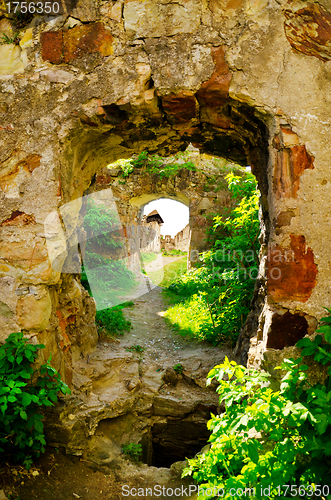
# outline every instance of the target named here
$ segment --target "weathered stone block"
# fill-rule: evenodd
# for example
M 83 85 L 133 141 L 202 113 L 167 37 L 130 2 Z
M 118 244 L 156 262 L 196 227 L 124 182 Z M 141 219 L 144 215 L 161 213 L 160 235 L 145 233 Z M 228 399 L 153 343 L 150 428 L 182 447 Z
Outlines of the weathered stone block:
M 44 329 L 47 327 L 51 314 L 52 307 L 50 295 L 47 289 L 42 288 L 38 290 L 37 295 L 27 295 L 18 299 L 17 310 L 18 321 L 22 329 L 27 330 L 34 330 L 39 331 Z
M 21 57 L 21 50 L 19 46 L 12 44 L 4 44 L 0 46 L 0 75 L 8 75 L 23 72 L 26 65 L 23 61 Z
M 192 33 L 196 31 L 200 23 L 201 5 L 199 1 L 195 0 L 186 0 L 176 3 L 159 3 L 154 0 L 147 0 L 143 2 L 136 0 L 126 0 L 124 4 L 124 15 L 125 30 L 130 32 L 137 37 L 150 37 L 171 36 L 180 33 Z

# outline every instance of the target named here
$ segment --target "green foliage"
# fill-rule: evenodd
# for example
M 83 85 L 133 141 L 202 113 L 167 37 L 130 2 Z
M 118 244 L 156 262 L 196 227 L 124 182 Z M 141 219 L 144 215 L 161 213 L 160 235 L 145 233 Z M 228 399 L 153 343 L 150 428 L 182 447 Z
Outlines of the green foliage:
M 117 258 L 117 253 L 123 246 L 122 238 L 120 233 L 121 225 L 114 211 L 108 208 L 103 204 L 97 204 L 89 197 L 87 204 L 87 210 L 84 219 L 84 229 L 86 230 L 88 237 L 85 248 L 84 265 L 82 272 L 81 281 L 83 285 L 95 299 L 99 309 L 108 307 L 117 303 L 119 295 L 132 289 L 136 286 L 135 274 L 128 268 L 124 259 Z
M 225 218 L 218 215 L 213 216 L 213 224 L 208 233 L 211 250 L 202 254 L 197 267 L 189 271 L 186 275 L 182 275 L 169 286 L 169 291 L 178 295 L 179 304 L 174 311 L 168 310 L 167 317 L 173 321 L 180 310 L 180 321 L 174 321 L 184 334 L 189 333 L 200 339 L 207 340 L 214 344 L 228 342 L 234 344 L 248 313 L 258 270 L 258 257 L 259 247 L 258 236 L 260 228 L 258 214 L 258 196 L 255 177 L 245 171 L 241 177 L 230 172 L 226 177 L 230 191 L 236 204 L 234 208 L 229 210 Z M 200 303 L 201 313 L 194 318 L 198 302 Z M 185 316 L 190 317 L 191 321 L 188 332 Z M 210 319 L 201 321 L 201 314 L 208 314 Z
M 185 252 L 179 249 L 175 249 L 167 250 L 163 249 L 162 251 L 162 255 L 167 256 L 176 256 L 187 255 L 187 252 Z
M 97 204 L 93 199 L 88 198 L 86 214 L 84 217 L 84 228 L 88 234 L 87 249 L 89 250 L 92 245 L 102 247 L 103 250 L 115 249 L 123 247 L 120 233 L 121 225 L 115 211 L 110 209 L 103 204 Z M 91 237 L 95 234 L 94 238 Z
M 184 367 L 180 364 L 179 363 L 175 365 L 174 364 L 173 368 L 176 372 L 180 374 L 184 371 Z
M 36 360 L 38 349 L 46 347 L 41 344 L 34 345 L 27 343 L 27 339 L 23 339 L 23 332 L 11 334 L 0 348 L 0 453 L 7 455 L 11 455 L 14 461 L 23 463 L 28 469 L 32 464 L 32 459 L 39 456 L 45 449 L 46 442 L 43 430 L 43 417 L 39 410 L 46 406 L 53 406 L 57 401 L 57 396 L 60 390 L 63 394 L 70 393 L 69 388 L 61 381 L 59 373 L 51 366 L 49 361 L 41 366 L 37 374 L 30 365 Z
M 125 350 L 129 352 L 142 353 L 145 349 L 146 348 L 139 345 L 133 345 L 129 347 L 125 349 Z
M 121 169 L 121 176 L 124 178 L 128 177 L 133 171 L 134 170 L 134 166 L 131 160 L 131 159 L 127 160 L 119 160 L 118 163 Z
M 164 316 L 181 335 L 190 337 L 191 338 L 197 338 L 200 340 L 213 340 L 209 338 L 209 333 L 214 331 L 209 311 L 201 292 L 198 294 L 193 294 L 192 296 L 185 300 L 176 304 L 168 309 L 164 314 Z M 170 300 L 174 298 L 174 295 L 170 296 Z
M 211 447 L 207 452 L 189 461 L 189 467 L 184 470 L 183 476 L 191 475 L 205 488 L 217 488 L 224 489 L 224 499 L 240 499 L 240 495 L 230 494 L 230 488 L 239 489 L 254 488 L 253 499 L 287 499 L 295 496 L 295 488 L 300 488 L 299 497 L 311 498 L 317 486 L 328 484 L 331 470 L 331 407 L 330 368 L 331 354 L 330 333 L 331 317 L 323 318 L 327 324 L 321 328 L 326 331 L 326 342 L 319 336 L 312 341 L 307 338 L 301 340 L 297 345 L 303 347 L 302 356 L 296 360 L 286 358 L 278 369 L 285 370 L 285 374 L 281 380 L 279 390 L 271 389 L 270 374 L 245 368 L 226 358 L 223 364 L 216 366 L 208 375 L 209 384 L 214 377 L 220 384 L 217 390 L 221 401 L 225 404 L 225 412 L 218 416 L 213 415 L 207 426 L 212 432 L 210 439 Z M 303 364 L 303 356 L 311 356 L 328 367 L 328 374 L 324 384 L 311 385 L 307 376 L 308 365 Z M 316 495 L 319 499 L 321 494 L 316 489 Z M 200 495 L 200 499 L 213 497 Z M 286 493 L 284 485 L 289 485 Z M 330 492 L 325 495 L 329 499 Z
M 189 161 L 185 162 L 181 161 L 177 162 L 174 157 L 174 161 L 169 162 L 164 158 L 157 155 L 150 155 L 145 150 L 138 155 L 128 160 L 119 160 L 115 165 L 121 167 L 121 177 L 125 179 L 127 177 L 133 172 L 134 168 L 142 169 L 148 173 L 158 175 L 161 179 L 165 177 L 170 177 L 178 174 L 180 170 L 185 169 L 196 171 L 196 168 L 193 162 Z
M 104 336 L 123 335 L 125 331 L 129 331 L 131 327 L 131 322 L 125 318 L 122 309 L 125 304 L 121 304 L 120 306 L 114 306 L 116 307 L 101 310 L 96 312 L 96 323 L 98 331 L 99 336 Z
M 95 299 L 100 307 L 107 308 L 118 300 L 119 295 L 132 289 L 136 284 L 134 274 L 128 269 L 123 261 L 119 260 L 114 260 L 108 259 L 98 254 L 92 252 L 86 253 L 84 261 L 84 266 L 82 270 L 81 281 L 83 285 Z
M 125 455 L 129 458 L 135 462 L 137 462 L 141 459 L 142 453 L 142 446 L 141 444 L 129 443 L 130 444 L 126 444 L 122 445 L 122 449 Z
M 183 257 L 172 262 L 166 265 L 161 269 L 156 271 L 152 271 L 148 272 L 148 276 L 152 282 L 162 287 L 168 287 L 175 281 L 184 273 L 187 271 L 187 258 Z
M 152 262 L 156 260 L 157 258 L 157 254 L 154 252 L 140 252 L 141 259 L 143 263 L 147 264 Z

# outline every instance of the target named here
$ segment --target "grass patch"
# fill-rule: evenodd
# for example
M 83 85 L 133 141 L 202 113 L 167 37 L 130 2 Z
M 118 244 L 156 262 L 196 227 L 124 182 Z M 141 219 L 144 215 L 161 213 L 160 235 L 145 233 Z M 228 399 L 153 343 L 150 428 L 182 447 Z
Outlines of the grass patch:
M 157 258 L 157 254 L 154 252 L 141 252 L 140 254 L 142 262 L 146 264 L 148 264 L 156 260 Z
M 126 307 L 130 307 L 134 306 L 134 302 L 130 301 L 114 307 L 101 310 L 96 312 L 96 323 L 99 337 L 110 337 L 116 335 L 123 335 L 125 331 L 129 331 L 131 327 L 131 322 L 125 318 L 122 309 Z
M 209 340 L 213 332 L 213 327 L 211 317 L 208 308 L 204 299 L 200 294 L 195 294 L 188 298 L 180 300 L 173 293 L 166 291 L 165 294 L 170 303 L 177 302 L 165 312 L 164 316 L 174 329 L 181 335 L 202 340 Z
M 177 279 L 183 274 L 187 271 L 187 257 L 182 258 L 168 264 L 161 269 L 157 271 L 149 272 L 148 275 L 152 282 L 162 287 L 168 287 Z
M 182 251 L 179 249 L 175 249 L 167 250 L 163 249 L 162 251 L 162 255 L 167 256 L 174 256 L 187 255 L 187 252 Z

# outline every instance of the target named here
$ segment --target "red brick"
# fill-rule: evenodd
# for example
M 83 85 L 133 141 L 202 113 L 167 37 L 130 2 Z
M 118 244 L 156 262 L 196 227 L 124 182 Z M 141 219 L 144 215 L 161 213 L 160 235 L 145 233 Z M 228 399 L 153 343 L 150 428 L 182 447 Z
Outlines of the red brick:
M 63 44 L 63 31 L 58 31 L 54 32 L 50 31 L 41 33 L 41 53 L 43 60 L 48 61 L 55 64 L 59 64 L 62 62 Z

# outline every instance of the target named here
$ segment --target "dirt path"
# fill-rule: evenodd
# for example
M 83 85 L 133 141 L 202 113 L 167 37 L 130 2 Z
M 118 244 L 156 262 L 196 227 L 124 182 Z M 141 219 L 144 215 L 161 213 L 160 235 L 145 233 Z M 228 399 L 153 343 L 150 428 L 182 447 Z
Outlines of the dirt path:
M 187 340 L 172 330 L 162 317 L 168 306 L 164 302 L 160 287 L 155 286 L 153 290 L 135 300 L 133 308 L 124 309 L 125 316 L 132 322 L 132 329 L 116 340 L 104 340 L 100 342 L 95 352 L 90 358 L 90 363 L 127 356 L 133 359 L 139 358 L 140 389 L 144 394 L 155 393 L 158 398 L 172 398 L 180 404 L 186 398 L 192 398 L 192 394 L 204 401 L 205 378 L 210 368 L 221 362 L 225 355 L 232 355 L 219 348 L 215 348 L 206 343 Z M 65 455 L 50 446 L 46 452 L 35 464 L 29 473 L 22 468 L 10 468 L 4 464 L 0 470 L 0 489 L 4 490 L 9 500 L 68 500 L 78 498 L 85 500 L 119 500 L 123 498 L 120 487 L 126 476 L 128 484 L 135 485 L 157 482 L 169 481 L 169 469 L 159 469 L 145 465 L 133 466 L 128 462 L 125 466 L 101 467 L 83 458 Z M 184 372 L 180 375 L 175 374 L 179 380 L 177 384 L 165 383 L 164 374 L 173 367 L 178 364 L 182 365 Z M 140 346 L 141 352 L 127 353 L 132 346 Z M 180 478 L 170 480 L 174 484 L 179 484 L 183 482 Z M 167 263 L 174 261 L 178 258 L 169 257 Z
M 163 317 L 166 310 L 169 306 L 165 302 L 162 295 L 160 287 L 156 287 L 149 293 L 136 300 L 134 308 L 125 309 L 125 315 L 132 323 L 132 330 L 124 335 L 119 344 L 119 349 L 123 348 L 127 348 L 133 345 L 139 345 L 144 348 L 143 364 L 149 365 L 156 362 L 160 368 L 182 364 L 184 368 L 192 367 L 193 362 L 201 368 L 205 367 L 209 369 L 211 365 L 219 363 L 224 357 L 225 352 L 224 349 L 216 348 L 205 342 L 201 342 L 193 341 L 181 336 L 168 325 Z

